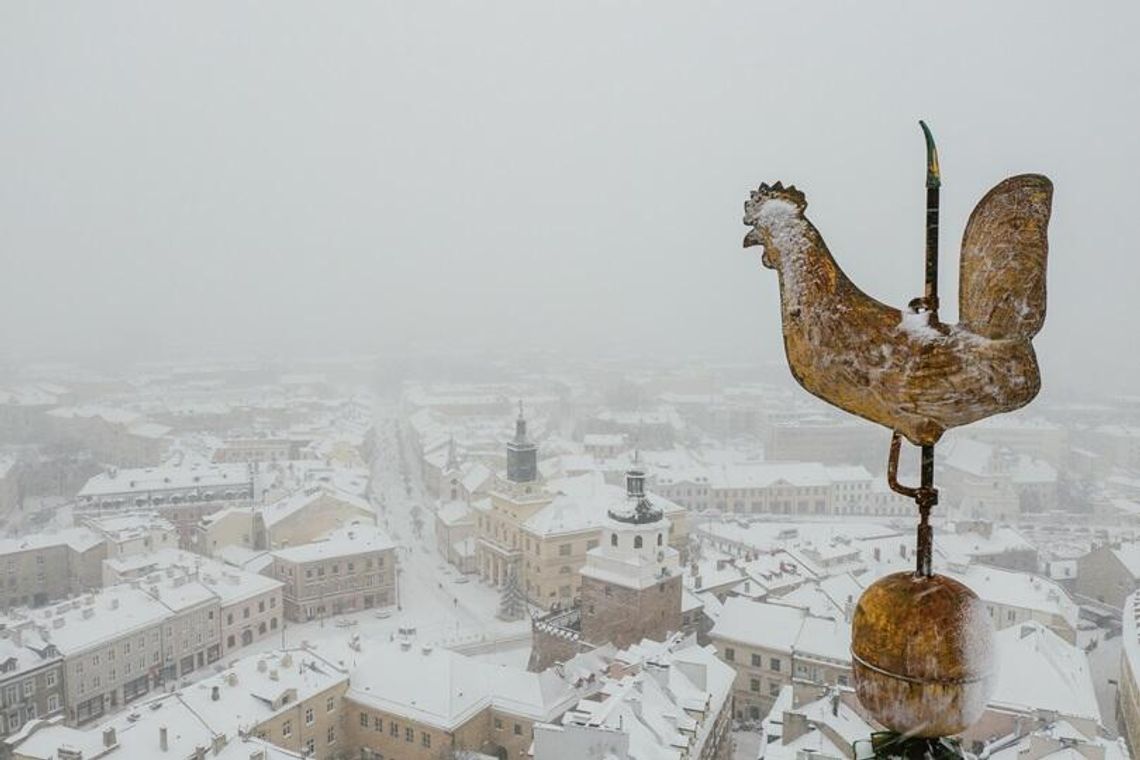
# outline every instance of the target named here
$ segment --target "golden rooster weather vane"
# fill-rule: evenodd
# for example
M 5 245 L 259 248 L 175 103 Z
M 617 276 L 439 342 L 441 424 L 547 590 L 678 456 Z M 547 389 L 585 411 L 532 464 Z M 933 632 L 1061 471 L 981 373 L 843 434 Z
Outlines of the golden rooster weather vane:
M 930 511 L 939 498 L 934 485 L 934 446 L 946 430 L 1025 406 L 1039 393 L 1040 373 L 1031 341 L 1045 321 L 1047 229 L 1051 209 L 1052 183 L 1039 174 L 1018 175 L 1002 181 L 980 200 L 965 227 L 960 264 L 959 323 L 950 326 L 939 320 L 938 253 L 940 174 L 936 146 L 927 125 L 920 121 L 927 147 L 925 292 L 901 310 L 879 302 L 853 284 L 835 262 L 817 228 L 805 217 L 806 197 L 797 188 L 762 184 L 745 203 L 746 247 L 763 245 L 762 264 L 778 272 L 785 351 L 794 378 L 810 393 L 846 411 L 887 427 L 892 431 L 887 478 L 892 489 L 915 500 L 920 516 L 915 572 L 889 575 L 869 587 L 858 604 L 853 625 L 853 667 L 859 699 L 880 722 L 907 737 L 942 737 L 962 730 L 979 716 L 993 674 L 980 654 L 992 633 L 985 619 L 978 623 L 976 596 L 958 582 L 933 574 Z M 920 486 L 905 487 L 896 480 L 901 437 L 921 448 Z

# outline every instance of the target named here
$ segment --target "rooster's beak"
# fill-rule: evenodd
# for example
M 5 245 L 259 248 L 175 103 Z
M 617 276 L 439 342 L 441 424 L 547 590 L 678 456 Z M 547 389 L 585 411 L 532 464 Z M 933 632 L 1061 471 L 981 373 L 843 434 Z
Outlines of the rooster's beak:
M 759 233 L 756 229 L 751 229 L 746 235 L 743 240 L 743 247 L 746 248 L 758 245 L 762 245 L 763 243 L 762 239 Z

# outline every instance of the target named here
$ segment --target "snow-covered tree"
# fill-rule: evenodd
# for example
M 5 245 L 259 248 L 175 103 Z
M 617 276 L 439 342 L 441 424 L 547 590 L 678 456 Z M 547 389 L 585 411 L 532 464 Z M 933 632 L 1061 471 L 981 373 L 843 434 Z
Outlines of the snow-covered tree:
M 509 570 L 502 591 L 498 615 L 500 619 L 511 621 L 520 619 L 527 613 L 527 600 L 519 585 L 516 571 L 513 565 Z

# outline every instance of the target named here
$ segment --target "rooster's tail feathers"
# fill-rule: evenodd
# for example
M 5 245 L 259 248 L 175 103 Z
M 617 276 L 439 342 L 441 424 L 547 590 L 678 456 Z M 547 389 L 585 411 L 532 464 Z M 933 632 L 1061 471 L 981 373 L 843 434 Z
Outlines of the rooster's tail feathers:
M 1031 338 L 1039 331 L 1044 321 L 1046 306 L 1047 227 L 1051 212 L 1052 182 L 1042 175 L 1026 174 L 1008 178 L 989 191 L 977 205 L 967 224 L 963 239 L 960 272 L 959 314 L 962 325 L 972 332 L 993 339 Z

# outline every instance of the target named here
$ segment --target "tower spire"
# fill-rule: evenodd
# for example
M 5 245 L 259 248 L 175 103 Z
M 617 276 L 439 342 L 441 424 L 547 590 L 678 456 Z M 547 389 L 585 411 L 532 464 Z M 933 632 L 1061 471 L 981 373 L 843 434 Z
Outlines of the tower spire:
M 639 448 L 635 448 L 634 456 L 629 468 L 626 472 L 626 506 L 620 510 L 609 510 L 608 513 L 611 518 L 620 522 L 636 524 L 642 524 L 657 521 L 663 518 L 663 511 L 652 504 L 645 492 L 645 472 L 641 465 Z
M 449 472 L 454 471 L 459 469 L 459 463 L 454 435 L 452 433 L 449 438 L 447 454 L 447 458 L 445 466 L 445 471 Z
M 516 420 L 516 426 L 515 441 L 521 443 L 526 441 L 526 435 L 527 431 L 526 426 L 526 421 L 524 411 L 523 401 L 520 397 L 518 401 L 518 416 Z
M 507 445 L 507 479 L 516 483 L 528 483 L 537 480 L 537 447 L 527 438 L 527 427 L 522 400 L 519 399 L 519 412 L 516 422 L 514 438 Z

